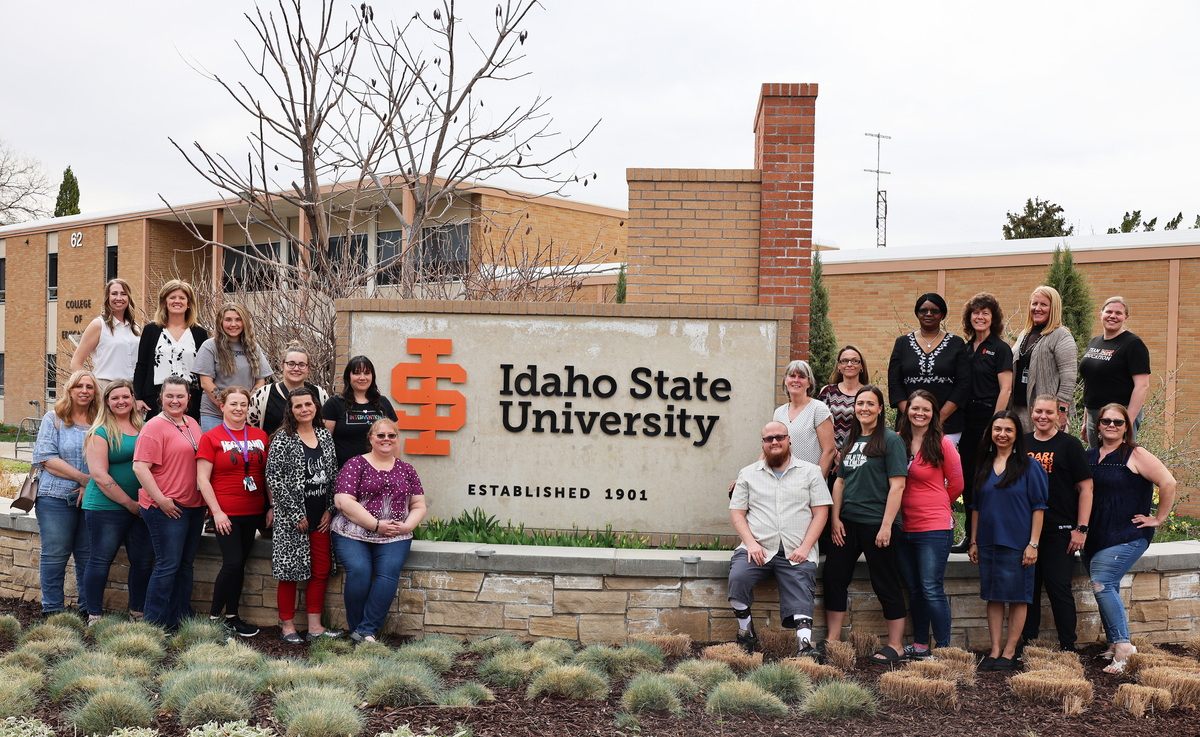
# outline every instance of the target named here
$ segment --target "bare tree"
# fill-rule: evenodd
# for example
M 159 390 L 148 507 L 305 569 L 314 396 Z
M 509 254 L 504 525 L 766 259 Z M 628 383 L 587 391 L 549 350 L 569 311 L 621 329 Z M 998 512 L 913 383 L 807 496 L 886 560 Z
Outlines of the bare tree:
M 50 212 L 46 207 L 46 202 L 52 191 L 51 184 L 40 163 L 35 159 L 23 156 L 15 151 L 4 141 L 0 139 L 0 226 L 31 219 L 49 216 Z

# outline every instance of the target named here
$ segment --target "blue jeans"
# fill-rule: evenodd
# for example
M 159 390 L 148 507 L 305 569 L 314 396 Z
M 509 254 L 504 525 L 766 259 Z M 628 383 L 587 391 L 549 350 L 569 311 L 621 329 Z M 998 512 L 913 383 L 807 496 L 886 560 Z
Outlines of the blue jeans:
M 171 629 L 192 614 L 191 601 L 193 582 L 193 564 L 203 529 L 205 507 L 187 507 L 175 504 L 182 514 L 178 519 L 172 519 L 155 506 L 141 511 L 148 529 L 155 556 L 154 568 L 148 583 L 145 599 L 145 619 Z
M 206 433 L 222 424 L 224 418 L 220 417 L 214 417 L 206 415 L 201 415 L 199 421 L 201 427 L 202 433 Z
M 943 582 L 949 553 L 953 540 L 953 530 L 934 530 L 921 532 L 901 532 L 898 562 L 900 570 L 910 594 L 910 610 L 913 626 L 915 643 L 928 645 L 931 626 L 936 645 L 944 647 L 949 645 L 951 629 L 951 613 Z
M 344 569 L 344 599 L 349 629 L 362 635 L 376 635 L 383 627 L 397 592 L 400 573 L 411 548 L 411 539 L 388 543 L 370 543 L 356 540 L 333 533 L 332 538 L 333 548 Z
M 1130 637 L 1126 611 L 1120 596 L 1120 581 L 1148 548 L 1149 543 L 1144 537 L 1130 542 L 1116 545 L 1098 551 L 1086 561 L 1107 641 L 1110 645 L 1130 642 Z
M 104 593 L 112 564 L 121 545 L 125 546 L 129 563 L 128 584 L 130 612 L 144 612 L 147 584 L 153 569 L 154 553 L 148 528 L 142 518 L 125 510 L 87 510 L 84 512 L 91 553 L 84 577 L 84 589 L 89 606 L 88 613 L 97 616 L 103 614 Z
M 67 561 L 74 555 L 78 605 L 81 611 L 89 611 L 84 584 L 84 574 L 89 558 L 88 538 L 82 510 L 67 500 L 39 495 L 34 504 L 40 539 L 40 561 L 39 568 L 41 588 L 42 612 L 49 613 L 61 611 L 65 604 L 64 585 Z

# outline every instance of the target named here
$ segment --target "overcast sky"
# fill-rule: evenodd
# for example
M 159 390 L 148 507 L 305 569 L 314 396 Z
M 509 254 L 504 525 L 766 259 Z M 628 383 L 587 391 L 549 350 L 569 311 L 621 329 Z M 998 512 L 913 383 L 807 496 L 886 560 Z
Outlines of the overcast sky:
M 875 186 L 875 141 L 864 132 L 884 132 L 882 166 L 890 203 L 888 241 L 893 246 L 997 240 L 1006 214 L 1034 195 L 1059 203 L 1080 234 L 1102 233 L 1131 208 L 1164 222 L 1181 210 L 1189 227 L 1200 212 L 1200 54 L 1200 3 L 1190 2 L 864 2 L 709 2 L 668 0 L 546 1 L 529 26 L 527 86 L 515 85 L 514 94 L 534 88 L 551 97 L 558 129 L 578 138 L 596 118 L 601 126 L 579 153 L 578 169 L 600 175 L 589 187 L 571 192 L 579 200 L 625 209 L 627 167 L 752 168 L 754 109 L 762 82 L 818 82 L 814 238 L 847 249 L 874 246 Z M 81 182 L 81 207 L 85 212 L 157 206 L 159 192 L 179 203 L 216 196 L 169 145 L 167 137 L 202 142 L 236 156 L 251 125 L 189 62 L 236 78 L 243 73 L 232 40 L 250 36 L 242 13 L 251 3 L 228 0 L 188 3 L 141 0 L 28 2 L 0 0 L 5 29 L 0 47 L 5 89 L 0 102 L 0 136 L 13 148 L 41 160 L 56 183 L 69 163 Z M 490 22 L 493 2 L 460 2 L 466 21 Z M 391 11 L 402 17 L 434 5 L 376 1 L 377 18 Z

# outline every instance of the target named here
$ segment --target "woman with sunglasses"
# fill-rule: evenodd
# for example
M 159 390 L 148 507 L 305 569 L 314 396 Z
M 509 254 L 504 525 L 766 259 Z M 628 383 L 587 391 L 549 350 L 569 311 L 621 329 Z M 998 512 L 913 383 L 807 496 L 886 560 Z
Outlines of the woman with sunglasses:
M 1086 451 L 1093 478 L 1093 497 L 1087 537 L 1083 551 L 1109 648 L 1105 655 L 1111 655 L 1112 663 L 1104 669 L 1106 673 L 1118 674 L 1123 672 L 1127 659 L 1137 650 L 1131 643 L 1126 611 L 1120 596 L 1120 585 L 1123 577 L 1146 551 L 1155 531 L 1170 515 L 1176 496 L 1176 480 L 1160 459 L 1134 442 L 1131 418 L 1125 405 L 1111 403 L 1098 410 L 1100 446 Z M 1159 502 L 1156 510 L 1152 509 L 1155 485 L 1158 489 Z
M 918 329 L 896 339 L 888 366 L 888 393 L 891 406 L 896 407 L 900 417 L 904 414 L 909 396 L 918 389 L 928 391 L 937 399 L 945 434 L 956 446 L 963 430 L 965 413 L 958 410 L 966 404 L 970 394 L 970 375 L 969 352 L 963 339 L 943 329 L 942 324 L 948 313 L 947 303 L 938 293 L 929 292 L 917 298 L 914 309 L 919 325 Z
M 409 553 L 414 530 L 425 517 L 426 508 L 423 489 L 415 469 L 409 464 L 395 457 L 399 429 L 393 420 L 383 417 L 372 424 L 367 434 L 370 452 L 350 458 L 338 473 L 334 499 L 338 513 L 332 524 L 332 546 L 345 571 L 343 596 L 351 639 L 357 642 L 374 642 L 384 623 L 397 591 L 400 573 Z

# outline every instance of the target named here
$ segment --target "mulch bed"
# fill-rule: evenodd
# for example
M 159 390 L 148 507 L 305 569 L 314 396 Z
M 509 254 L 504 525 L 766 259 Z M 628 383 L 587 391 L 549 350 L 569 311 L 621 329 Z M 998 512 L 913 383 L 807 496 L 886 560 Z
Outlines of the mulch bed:
M 1095 700 L 1081 715 L 1068 717 L 1059 709 L 1030 704 L 1013 696 L 1007 683 L 1013 673 L 979 673 L 975 686 L 958 687 L 959 711 L 947 712 L 895 705 L 881 699 L 877 718 L 823 722 L 795 713 L 781 719 L 728 715 L 717 717 L 706 714 L 701 701 L 687 705 L 687 714 L 680 719 L 665 713 L 638 713 L 642 734 L 657 737 L 707 737 L 732 734 L 738 737 L 836 735 L 840 737 L 863 737 L 884 735 L 934 737 L 1046 737 L 1064 735 L 1083 737 L 1181 737 L 1200 733 L 1200 717 L 1194 709 L 1175 708 L 1166 713 L 1137 718 L 1111 704 L 1116 687 L 1130 678 L 1103 673 L 1098 644 L 1081 650 L 1086 678 L 1094 684 Z M 475 737 L 555 737 L 591 735 L 632 736 L 615 728 L 624 681 L 613 681 L 610 696 L 605 702 L 586 702 L 556 698 L 525 699 L 523 689 L 492 687 L 498 700 L 473 707 L 423 706 L 367 710 L 367 725 L 361 735 L 371 737 L 408 723 L 416 733 L 435 728 L 445 737 L 461 724 L 470 727 Z M 242 641 L 271 656 L 304 656 L 306 645 L 286 645 L 278 640 L 279 628 L 272 627 Z M 75 734 L 58 705 L 44 703 L 33 713 L 64 736 Z M 13 613 L 27 626 L 41 617 L 36 604 L 0 598 L 0 613 Z M 448 686 L 475 679 L 476 656 L 464 655 L 444 678 Z M 873 688 L 887 666 L 860 664 L 852 677 Z M 165 737 L 183 737 L 188 732 L 169 715 L 160 715 L 153 726 Z M 271 697 L 263 696 L 255 702 L 254 723 L 278 728 L 271 714 Z M 1170 651 L 1183 655 L 1182 648 L 1166 647 Z M 10 645 L 0 645 L 0 654 L 11 649 Z M 391 645 L 403 644 L 398 639 L 387 642 Z

